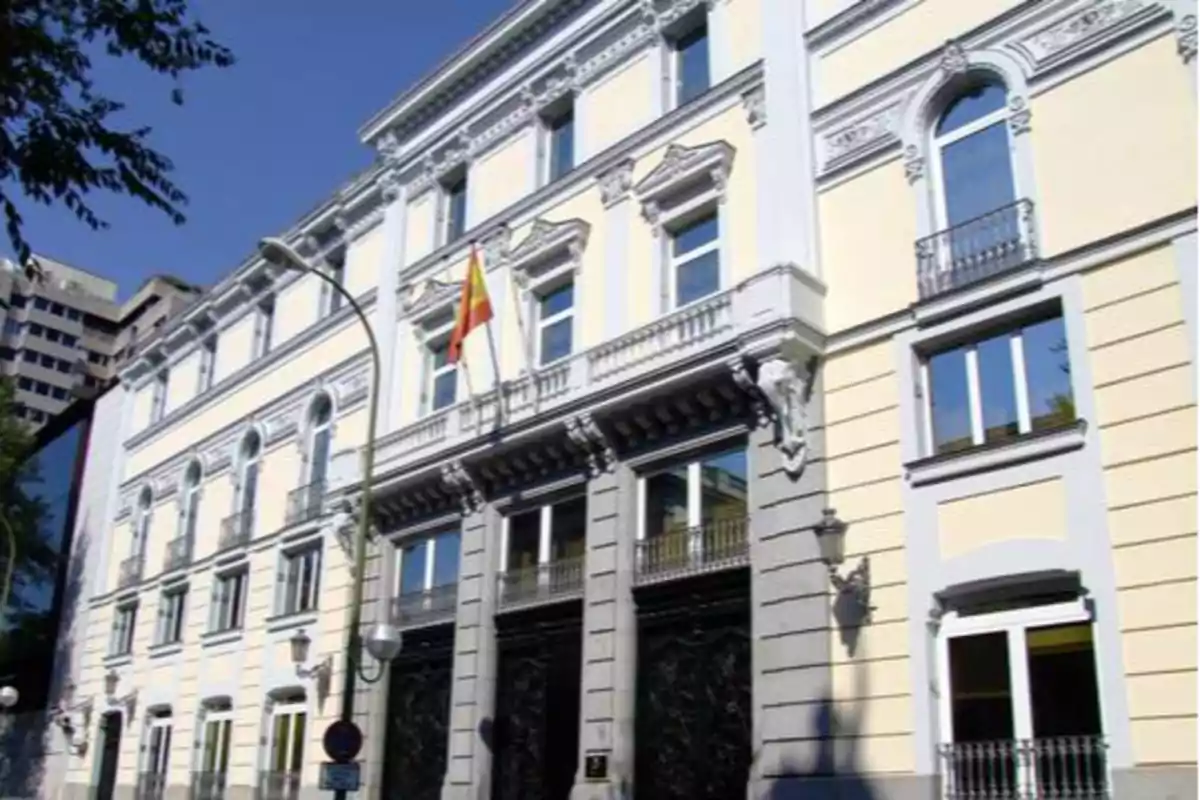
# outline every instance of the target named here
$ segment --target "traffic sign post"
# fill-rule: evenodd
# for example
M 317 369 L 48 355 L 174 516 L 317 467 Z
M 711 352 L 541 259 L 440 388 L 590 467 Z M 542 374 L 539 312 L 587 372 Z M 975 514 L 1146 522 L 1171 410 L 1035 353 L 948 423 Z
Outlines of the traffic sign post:
M 363 742 L 363 735 L 358 726 L 353 722 L 339 719 L 333 722 L 327 727 L 323 737 L 323 746 L 326 753 L 331 760 L 338 763 L 346 763 L 351 762 L 357 757 L 361 750 Z
M 322 762 L 320 773 L 319 789 L 324 791 L 347 792 L 357 792 L 361 784 L 361 777 L 360 764 L 356 762 Z

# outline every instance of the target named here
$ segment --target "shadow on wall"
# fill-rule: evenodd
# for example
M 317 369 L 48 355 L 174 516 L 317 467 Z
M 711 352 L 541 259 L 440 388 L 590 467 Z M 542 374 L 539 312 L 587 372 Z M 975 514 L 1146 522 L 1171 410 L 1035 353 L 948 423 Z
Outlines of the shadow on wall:
M 70 680 L 73 664 L 74 637 L 72 631 L 83 594 L 88 536 L 82 532 L 75 541 L 59 598 L 58 625 L 48 635 L 58 635 L 53 647 L 31 657 L 28 669 L 50 670 L 48 696 L 41 707 L 11 714 L 0 711 L 0 795 L 3 799 L 50 797 L 58 796 L 60 787 L 51 784 L 64 780 L 69 747 L 67 736 L 56 722 L 62 711 L 77 703 Z M 2 674 L 0 684 L 13 679 L 6 674 Z M 79 714 L 73 714 L 75 724 L 80 725 Z M 51 654 L 52 663 L 46 663 L 46 652 Z M 22 664 L 19 658 L 8 662 Z M 87 735 L 85 729 L 77 735 Z

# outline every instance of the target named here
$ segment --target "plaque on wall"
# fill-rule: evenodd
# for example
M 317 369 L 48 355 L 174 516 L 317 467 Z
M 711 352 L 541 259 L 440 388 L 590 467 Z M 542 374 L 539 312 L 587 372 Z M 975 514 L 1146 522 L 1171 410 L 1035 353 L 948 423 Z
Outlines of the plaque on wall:
M 585 758 L 585 778 L 589 781 L 603 781 L 608 779 L 608 753 L 588 753 Z

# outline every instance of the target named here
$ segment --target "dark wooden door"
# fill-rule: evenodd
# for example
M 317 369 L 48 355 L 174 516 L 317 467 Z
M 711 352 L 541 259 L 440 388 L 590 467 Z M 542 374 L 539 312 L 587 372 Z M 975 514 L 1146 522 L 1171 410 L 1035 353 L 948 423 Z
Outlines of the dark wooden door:
M 123 718 L 120 712 L 108 712 L 101 718 L 101 743 L 100 762 L 97 785 L 95 789 L 95 800 L 113 800 L 123 725 Z

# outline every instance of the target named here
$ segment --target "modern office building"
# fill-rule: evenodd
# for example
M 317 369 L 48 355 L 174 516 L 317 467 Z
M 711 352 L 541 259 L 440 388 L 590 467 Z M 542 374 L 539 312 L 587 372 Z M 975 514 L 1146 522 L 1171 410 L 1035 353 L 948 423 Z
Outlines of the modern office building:
M 11 377 L 17 385 L 18 414 L 36 428 L 66 408 L 80 393 L 89 394 L 109 382 L 147 339 L 153 336 L 168 319 L 196 300 L 202 290 L 168 275 L 150 277 L 127 301 L 117 302 L 117 283 L 38 254 L 35 268 L 23 269 L 9 260 L 0 260 L 0 373 Z
M 355 311 L 319 279 L 252 257 L 145 344 L 106 397 L 112 441 L 88 466 L 90 586 L 77 616 L 65 709 L 75 751 L 61 775 L 69 796 L 320 797 L 321 733 L 339 713 L 346 670 L 355 670 L 356 718 L 365 732 L 362 796 L 409 798 L 1179 798 L 1196 794 L 1196 58 L 1195 3 L 1133 0 L 526 0 L 509 11 L 361 128 L 378 161 L 281 236 L 358 300 L 378 341 L 378 375 Z M 472 245 L 481 255 L 494 318 L 467 338 L 464 362 L 449 359 L 448 339 Z M 364 580 L 364 621 L 399 625 L 405 646 L 390 664 L 343 648 L 354 579 Z M 355 575 L 348 558 L 368 436 L 373 437 L 372 526 L 366 567 Z M 378 426 L 368 431 L 372 385 L 379 391 Z

